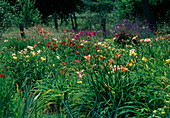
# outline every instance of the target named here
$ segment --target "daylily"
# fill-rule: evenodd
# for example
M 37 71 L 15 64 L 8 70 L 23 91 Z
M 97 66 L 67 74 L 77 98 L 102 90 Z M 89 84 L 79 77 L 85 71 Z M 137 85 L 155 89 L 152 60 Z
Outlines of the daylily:
M 56 41 L 58 40 L 54 38 L 51 40 Z
M 37 53 L 38 54 L 42 51 L 40 50 L 38 50 Z
M 144 42 L 150 42 L 152 40 L 150 38 L 146 38 L 145 40 L 144 38 Z
M 61 59 L 59 58 L 61 57 L 57 56 L 56 55 L 57 59 Z
M 75 44 L 76 43 L 70 42 L 70 46 L 74 46 Z
M 24 53 L 22 49 L 19 53 L 22 55 Z
M 91 56 L 90 53 L 88 56 L 84 56 L 85 59 L 89 61 Z
M 120 53 L 116 53 L 116 58 L 119 59 L 121 55 Z
M 33 47 L 31 46 L 27 46 L 28 49 L 33 50 Z
M 170 60 L 170 59 L 167 59 L 166 62 L 166 64 L 169 64 Z
M 123 71 L 121 72 L 129 71 L 128 68 L 124 67 L 121 65 L 120 64 L 121 68 L 119 68 Z
M 13 56 L 13 59 L 16 60 L 18 58 L 15 56 Z
M 41 61 L 45 61 L 46 59 L 47 58 L 41 57 Z
M 78 50 L 74 53 L 78 54 L 79 52 L 79 50 Z
M 76 63 L 80 62 L 80 60 L 75 60 Z
M 65 41 L 62 41 L 61 44 L 64 45 L 65 45 Z
M 9 41 L 8 40 L 4 40 L 5 43 Z
M 77 81 L 78 84 L 82 84 L 82 81 Z
M 147 62 L 147 59 L 144 57 L 141 59 L 146 62 Z
M 31 53 L 34 57 L 36 53 L 35 52 L 35 51 L 31 52 Z
M 113 59 L 109 59 L 109 62 L 110 64 L 113 63 Z
M 95 46 L 96 50 L 100 50 L 98 46 Z

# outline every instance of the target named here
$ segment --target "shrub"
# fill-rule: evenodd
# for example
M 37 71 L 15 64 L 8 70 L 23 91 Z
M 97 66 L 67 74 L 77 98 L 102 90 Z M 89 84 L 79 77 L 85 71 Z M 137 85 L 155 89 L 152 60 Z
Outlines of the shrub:
M 13 21 L 14 15 L 10 12 L 15 9 L 13 8 L 15 7 L 10 6 L 8 3 L 3 0 L 1 1 L 0 2 L 0 38 L 2 34 L 9 26 L 10 26 Z
M 33 8 L 35 7 L 35 2 L 30 0 L 24 0 L 19 2 L 20 10 L 19 12 L 18 10 L 18 15 L 19 13 L 18 18 L 19 18 L 18 21 L 24 23 L 26 27 L 32 26 L 36 24 L 41 23 L 41 16 L 39 10 L 37 8 Z

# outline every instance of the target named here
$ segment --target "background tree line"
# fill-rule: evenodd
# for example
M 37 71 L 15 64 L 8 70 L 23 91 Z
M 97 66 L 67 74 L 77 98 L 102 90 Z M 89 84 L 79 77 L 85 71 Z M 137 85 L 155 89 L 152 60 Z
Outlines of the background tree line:
M 115 18 L 128 18 L 130 14 L 130 16 L 136 18 L 137 16 L 139 20 L 147 19 L 147 20 L 152 26 L 150 27 L 152 27 L 158 23 L 165 23 L 163 22 L 169 23 L 170 19 L 170 13 L 169 6 L 170 0 L 117 0 L 2 0 L 1 3 L 0 7 L 1 11 L 0 21 L 0 25 L 5 27 L 4 24 L 11 21 L 9 21 L 11 16 L 14 15 L 17 17 L 11 19 L 14 19 L 17 21 L 23 22 L 27 27 L 32 26 L 41 22 L 41 19 L 44 23 L 48 23 L 47 19 L 49 15 L 53 15 L 55 22 L 56 26 L 58 26 L 57 22 L 57 18 L 61 20 L 61 24 L 69 18 L 71 18 L 72 26 L 76 29 L 77 25 L 76 21 L 76 17 L 75 13 L 83 13 L 88 10 L 88 11 L 98 13 L 113 13 Z

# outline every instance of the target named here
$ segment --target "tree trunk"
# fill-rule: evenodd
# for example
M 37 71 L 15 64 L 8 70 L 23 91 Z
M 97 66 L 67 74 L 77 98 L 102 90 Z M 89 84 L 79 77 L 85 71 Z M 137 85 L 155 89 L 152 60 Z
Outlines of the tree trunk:
M 75 25 L 75 30 L 78 30 L 78 26 L 76 17 L 75 13 L 73 13 Z
M 104 39 L 106 36 L 106 18 L 102 18 L 101 21 L 101 25 L 103 32 Z
M 64 24 L 63 23 L 63 15 L 61 15 L 61 24 L 60 25 Z
M 70 14 L 70 16 L 72 24 L 72 29 L 74 29 L 74 24 L 72 14 Z
M 19 23 L 20 33 L 22 38 L 25 38 L 26 37 L 24 32 L 24 28 L 23 23 Z
M 149 1 L 147 0 L 142 0 L 141 2 L 143 10 L 144 15 L 146 19 L 149 24 L 149 26 L 152 31 L 153 32 L 157 30 L 156 22 L 155 21 L 152 16 L 149 5 Z
M 53 13 L 53 17 L 55 26 L 55 28 L 58 32 L 58 26 L 56 13 Z

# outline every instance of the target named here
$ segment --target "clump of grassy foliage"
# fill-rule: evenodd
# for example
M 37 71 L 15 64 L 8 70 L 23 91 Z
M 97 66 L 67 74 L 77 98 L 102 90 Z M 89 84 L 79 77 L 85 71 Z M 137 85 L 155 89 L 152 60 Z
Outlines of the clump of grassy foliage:
M 157 32 L 157 35 L 143 39 L 136 35 L 129 38 L 135 40 L 139 43 L 125 43 L 124 49 L 120 44 L 115 43 L 118 37 L 113 37 L 110 39 L 104 39 L 101 30 L 97 31 L 82 31 L 76 32 L 68 29 L 60 30 L 56 34 L 52 29 L 48 29 L 38 26 L 36 26 L 26 33 L 27 38 L 14 37 L 3 40 L 3 43 L 0 48 L 0 85 L 1 92 L 0 96 L 1 100 L 0 106 L 2 117 L 49 117 L 47 116 L 56 117 L 111 117 L 109 118 L 118 117 L 169 117 L 170 93 L 170 77 L 169 38 L 167 35 L 162 35 L 160 31 Z

